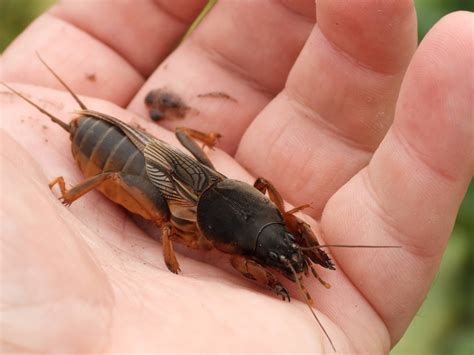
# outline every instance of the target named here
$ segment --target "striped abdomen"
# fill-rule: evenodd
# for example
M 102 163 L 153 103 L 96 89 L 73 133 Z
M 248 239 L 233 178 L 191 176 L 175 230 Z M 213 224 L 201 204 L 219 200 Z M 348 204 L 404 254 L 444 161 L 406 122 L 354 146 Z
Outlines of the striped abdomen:
M 72 143 L 72 153 L 80 168 L 86 177 L 92 176 L 102 172 L 122 172 L 129 175 L 146 176 L 145 163 L 143 155 L 121 130 L 113 125 L 102 120 L 87 116 L 81 116 L 77 122 L 77 127 L 71 137 Z
M 138 149 L 119 127 L 98 118 L 87 116 L 81 116 L 77 120 L 71 133 L 72 147 L 72 154 L 86 177 L 90 177 L 103 173 L 114 173 L 115 178 L 104 181 L 96 188 L 112 201 L 122 206 L 131 212 L 160 224 L 169 219 L 169 211 L 167 203 L 159 190 L 149 180 L 146 171 L 143 153 Z
M 93 176 L 105 172 L 119 172 L 123 177 L 123 182 L 138 192 L 141 198 L 146 195 L 150 203 L 144 203 L 154 208 L 142 208 L 135 198 L 130 199 L 130 190 L 125 191 L 122 186 L 112 181 L 106 182 L 97 188 L 110 199 L 134 213 L 138 214 L 147 219 L 157 219 L 152 216 L 159 216 L 160 221 L 169 220 L 178 229 L 182 239 L 189 235 L 195 235 L 196 231 L 195 218 L 195 210 L 183 213 L 187 216 L 182 216 L 184 208 L 179 205 L 175 208 L 169 206 L 164 196 L 158 187 L 154 186 L 147 176 L 144 155 L 132 142 L 120 128 L 108 122 L 89 116 L 82 116 L 77 121 L 77 126 L 71 136 L 72 144 L 72 154 L 86 177 Z

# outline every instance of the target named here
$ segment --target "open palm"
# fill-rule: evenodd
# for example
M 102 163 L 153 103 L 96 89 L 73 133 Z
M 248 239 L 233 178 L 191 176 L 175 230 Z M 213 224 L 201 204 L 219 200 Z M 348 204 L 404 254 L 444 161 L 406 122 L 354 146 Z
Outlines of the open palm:
M 44 87 L 61 88 L 35 57 L 36 50 L 77 93 L 102 99 L 83 99 L 88 107 L 139 125 L 159 138 L 174 141 L 171 132 L 148 120 L 143 100 L 150 88 L 167 88 L 180 94 L 192 109 L 184 120 L 162 122 L 167 129 L 177 125 L 222 133 L 221 149 L 209 153 L 219 172 L 250 183 L 259 175 L 272 181 L 291 205 L 312 204 L 307 219 L 327 244 L 401 245 L 401 249 L 332 249 L 338 271 L 321 271 L 321 276 L 333 285 L 329 291 L 310 278 L 306 282 L 321 319 L 338 351 L 385 353 L 400 339 L 424 298 L 436 272 L 461 201 L 473 173 L 473 98 L 472 13 L 454 13 L 439 22 L 416 51 L 416 15 L 411 1 L 364 2 L 364 6 L 340 1 L 300 1 L 220 1 L 195 31 L 177 49 L 173 49 L 206 2 L 143 0 L 134 2 L 62 2 L 32 24 L 2 55 L 2 77 L 49 111 L 67 121 L 77 106 L 68 94 Z M 81 175 L 71 156 L 67 134 L 18 98 L 4 90 L 0 92 L 2 112 L 2 282 L 2 349 L 22 351 L 123 352 L 137 351 L 322 352 L 332 349 L 302 302 L 284 303 L 267 291 L 213 264 L 227 266 L 227 257 L 216 252 L 191 254 L 183 248 L 178 256 L 182 271 L 179 276 L 168 272 L 161 257 L 161 245 L 135 224 L 126 212 L 94 191 L 65 209 L 46 186 L 51 179 L 62 174 L 70 185 L 81 181 Z M 232 98 L 207 94 L 222 91 Z M 294 285 L 287 285 L 295 296 Z

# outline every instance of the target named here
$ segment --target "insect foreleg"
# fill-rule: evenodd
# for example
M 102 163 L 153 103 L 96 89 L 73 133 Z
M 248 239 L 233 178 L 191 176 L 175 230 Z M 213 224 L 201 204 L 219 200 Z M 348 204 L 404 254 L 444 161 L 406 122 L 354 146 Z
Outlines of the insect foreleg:
M 293 233 L 297 237 L 297 241 L 300 246 L 307 247 L 318 246 L 319 242 L 313 232 L 310 226 L 300 218 L 296 216 L 291 212 L 284 213 L 284 217 L 285 223 L 289 231 Z M 313 262 L 322 266 L 329 269 L 334 270 L 334 266 L 331 260 L 328 256 L 323 250 L 314 248 L 316 249 L 310 250 L 304 250 L 304 254 L 308 256 Z M 317 277 L 323 285 L 328 286 L 323 280 Z
M 195 130 L 188 128 L 178 127 L 175 131 L 175 135 L 183 146 L 200 162 L 213 170 L 215 168 L 203 150 L 193 139 L 197 140 L 201 142 L 206 146 L 212 149 L 216 144 L 221 134 L 215 133 L 205 133 Z
M 311 207 L 308 203 L 294 208 L 290 210 L 285 212 L 283 199 L 278 191 L 271 182 L 261 177 L 260 177 L 254 182 L 254 187 L 264 194 L 268 193 L 270 200 L 275 203 L 279 210 L 283 215 L 289 214 L 293 214 L 307 208 Z
M 284 300 L 290 301 L 290 296 L 288 292 L 275 276 L 268 271 L 261 265 L 255 261 L 246 257 L 238 255 L 234 255 L 231 259 L 231 263 L 234 268 L 238 271 L 245 277 L 252 280 L 256 281 L 258 283 L 266 286 L 273 290 L 274 292 Z
M 260 177 L 254 182 L 254 187 L 264 194 L 268 192 L 269 197 L 275 204 L 281 213 L 283 214 L 285 213 L 284 206 L 283 198 L 282 197 L 278 191 L 273 185 L 272 183 L 265 179 L 261 177 Z

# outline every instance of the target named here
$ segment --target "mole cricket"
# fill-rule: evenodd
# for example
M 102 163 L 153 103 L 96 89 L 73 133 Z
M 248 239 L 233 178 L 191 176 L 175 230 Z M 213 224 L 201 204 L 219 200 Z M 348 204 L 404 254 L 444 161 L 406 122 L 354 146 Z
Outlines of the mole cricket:
M 314 265 L 318 265 L 326 269 L 335 270 L 333 262 L 322 248 L 335 247 L 393 248 L 398 246 L 321 245 L 308 224 L 294 214 L 309 205 L 302 206 L 286 211 L 282 197 L 273 185 L 264 178 L 258 178 L 252 186 L 246 183 L 228 178 L 216 170 L 196 140 L 213 149 L 220 135 L 216 133 L 205 133 L 186 128 L 177 128 L 175 134 L 182 145 L 191 153 L 193 157 L 140 129 L 132 127 L 109 115 L 88 109 L 69 87 L 38 55 L 39 59 L 73 97 L 80 107 L 75 118 L 67 123 L 54 116 L 7 84 L 3 85 L 47 116 L 70 135 L 72 154 L 86 180 L 67 190 L 63 176 L 56 178 L 49 183 L 51 190 L 57 183 L 61 192 L 60 201 L 67 206 L 95 188 L 111 200 L 131 212 L 151 221 L 160 228 L 164 260 L 167 267 L 173 274 L 181 271 L 172 243 L 180 243 L 190 248 L 210 250 L 214 248 L 231 256 L 230 261 L 232 266 L 245 277 L 269 288 L 284 300 L 290 301 L 290 294 L 270 270 L 275 271 L 296 284 L 315 319 L 335 351 L 335 346 L 312 308 L 312 298 L 305 288 L 302 276 L 312 275 L 327 288 L 331 286 L 318 275 Z

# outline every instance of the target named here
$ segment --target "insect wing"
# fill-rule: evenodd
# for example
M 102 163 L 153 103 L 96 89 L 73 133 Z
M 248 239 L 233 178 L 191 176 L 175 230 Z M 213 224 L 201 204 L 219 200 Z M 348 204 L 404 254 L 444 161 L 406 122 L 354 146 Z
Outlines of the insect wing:
M 90 116 L 107 122 L 121 129 L 137 148 L 142 151 L 145 157 L 146 167 L 147 174 L 152 184 L 158 187 L 166 199 L 185 204 L 193 203 L 197 203 L 199 196 L 208 186 L 217 181 L 225 178 L 223 175 L 203 165 L 193 158 L 185 154 L 178 149 L 160 140 L 145 132 L 132 127 L 121 121 L 111 116 L 98 112 L 90 110 L 81 110 L 77 112 L 81 115 Z
M 144 151 L 146 144 L 157 138 L 141 130 L 136 129 L 117 119 L 111 116 L 98 112 L 90 110 L 80 110 L 76 112 L 81 115 L 94 117 L 94 118 L 102 120 L 111 124 L 121 129 L 124 133 L 132 142 L 139 150 Z
M 215 182 L 224 179 L 224 176 L 198 162 L 193 158 L 185 154 L 176 148 L 164 142 L 155 139 L 147 144 L 144 151 L 147 173 L 152 183 L 159 188 L 166 195 L 170 190 L 170 181 L 174 190 L 183 201 L 187 201 L 197 203 L 200 195 L 208 187 Z M 169 198 L 176 199 L 175 193 Z

